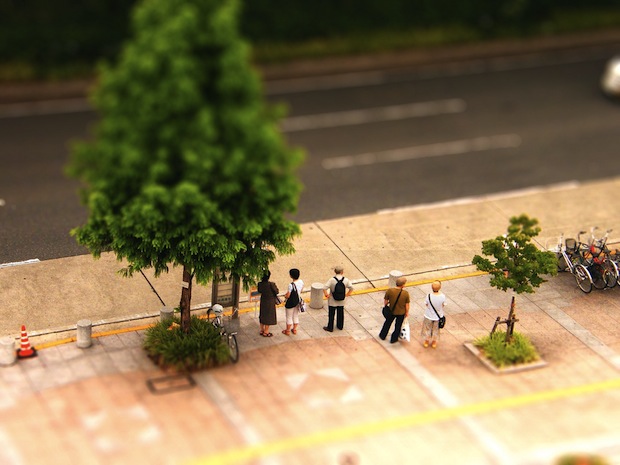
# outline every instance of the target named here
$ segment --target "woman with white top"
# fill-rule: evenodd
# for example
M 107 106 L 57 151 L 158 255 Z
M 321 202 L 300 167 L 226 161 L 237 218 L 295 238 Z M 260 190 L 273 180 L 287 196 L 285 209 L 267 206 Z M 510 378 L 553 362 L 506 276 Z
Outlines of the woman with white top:
M 293 281 L 288 285 L 288 289 L 285 298 L 286 329 L 282 331 L 283 334 L 288 335 L 293 334 L 296 336 L 299 324 L 299 314 L 300 304 L 302 299 L 301 295 L 304 285 L 303 281 L 300 278 L 300 273 L 299 269 L 294 268 L 289 271 L 290 276 Z

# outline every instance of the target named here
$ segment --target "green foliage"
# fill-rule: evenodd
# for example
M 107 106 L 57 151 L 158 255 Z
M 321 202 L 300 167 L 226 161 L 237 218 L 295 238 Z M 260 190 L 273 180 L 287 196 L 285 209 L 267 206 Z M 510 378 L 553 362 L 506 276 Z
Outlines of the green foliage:
M 255 44 L 253 54 L 256 61 L 262 64 L 291 61 L 303 58 L 322 58 L 329 56 L 377 53 L 417 48 L 429 48 L 444 45 L 474 42 L 480 38 L 476 30 L 462 26 L 449 24 L 444 26 L 428 27 L 414 27 L 404 30 L 376 30 L 328 38 L 317 38 L 296 42 L 287 41 L 259 42 Z
M 178 318 L 173 319 L 174 324 L 159 322 L 147 330 L 143 346 L 148 355 L 153 359 L 158 366 L 165 367 L 172 367 L 179 371 L 185 372 L 208 368 L 229 362 L 229 355 L 227 345 L 220 335 L 219 330 L 213 326 L 212 322 L 192 316 L 189 333 L 182 332 Z
M 428 30 L 445 30 L 441 34 L 450 44 L 466 29 L 466 37 L 521 37 L 534 34 L 544 35 L 589 30 L 595 31 L 620 25 L 616 0 L 473 0 L 466 2 L 455 2 L 451 0 L 361 0 L 354 2 L 347 0 L 316 0 L 310 4 L 303 0 L 246 0 L 241 15 L 241 30 L 262 51 L 259 56 L 281 61 L 287 57 L 295 59 L 312 56 L 320 51 L 323 56 L 338 53 L 370 52 L 393 42 L 382 37 L 387 32 L 399 36 L 397 43 L 415 47 L 429 43 L 423 37 Z M 47 78 L 82 75 L 99 59 L 113 57 L 128 36 L 129 25 L 128 14 L 138 0 L 116 0 L 76 2 L 68 0 L 54 0 L 54 8 L 49 8 L 49 0 L 29 0 L 28 2 L 10 1 L 0 2 L 0 79 Z M 273 46 L 284 52 L 276 57 Z M 308 50 L 312 55 L 303 55 Z
M 507 366 L 532 362 L 540 358 L 534 346 L 527 337 L 515 331 L 513 332 L 511 342 L 505 343 L 506 332 L 496 331 L 491 335 L 478 338 L 472 343 L 481 349 L 486 357 L 496 366 L 500 368 Z
M 513 289 L 518 295 L 524 292 L 531 293 L 545 281 L 541 275 L 557 275 L 557 258 L 552 252 L 539 250 L 531 241 L 540 231 L 537 220 L 523 214 L 518 217 L 512 217 L 506 235 L 482 242 L 482 253 L 487 256 L 495 257 L 495 262 L 476 254 L 471 262 L 480 270 L 487 272 L 492 276 L 490 282 L 492 286 L 502 290 Z
M 216 270 L 249 285 L 258 279 L 277 254 L 289 254 L 294 251 L 292 239 L 300 233 L 299 226 L 285 217 L 295 211 L 301 187 L 295 172 L 304 154 L 287 146 L 278 128 L 279 114 L 265 103 L 259 78 L 249 64 L 249 48 L 238 33 L 238 2 L 234 0 L 148 0 L 138 4 L 132 17 L 133 35 L 123 48 L 117 62 L 104 64 L 91 100 L 101 116 L 92 141 L 74 144 L 68 173 L 82 181 L 85 187 L 81 197 L 91 213 L 86 224 L 71 231 L 79 243 L 87 247 L 95 257 L 112 250 L 119 260 L 126 259 L 129 265 L 123 271 L 126 276 L 144 268 L 153 268 L 157 276 L 171 266 L 182 266 L 203 285 L 212 280 Z
M 599 455 L 591 454 L 568 454 L 560 457 L 553 463 L 556 465 L 608 465 L 609 461 L 603 457 Z
M 457 3 L 451 0 L 361 0 L 354 2 L 347 0 L 316 0 L 310 4 L 303 0 L 246 0 L 241 15 L 241 30 L 256 46 L 258 62 L 279 61 L 337 54 L 395 50 L 404 47 L 426 47 L 430 44 L 451 44 L 457 41 L 485 40 L 490 37 L 521 37 L 590 31 L 618 27 L 620 23 L 616 0 L 478 0 Z M 52 79 L 91 75 L 94 63 L 102 57 L 108 59 L 116 55 L 129 30 L 129 13 L 138 1 L 134 0 L 116 0 L 76 2 L 67 0 L 54 0 L 54 8 L 48 8 L 49 0 L 30 0 L 26 2 L 12 1 L 0 3 L 0 80 L 33 79 L 41 78 Z

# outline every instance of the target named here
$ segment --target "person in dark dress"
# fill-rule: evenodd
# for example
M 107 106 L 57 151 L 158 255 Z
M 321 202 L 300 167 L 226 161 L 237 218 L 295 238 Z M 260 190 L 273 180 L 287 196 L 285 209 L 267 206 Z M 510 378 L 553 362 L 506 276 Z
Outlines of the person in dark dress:
M 259 313 L 260 333 L 263 337 L 271 337 L 274 335 L 269 330 L 269 326 L 277 324 L 276 306 L 280 301 L 278 295 L 279 290 L 275 283 L 269 280 L 271 274 L 268 270 L 259 283 L 258 282 L 257 290 L 260 294 L 260 309 Z

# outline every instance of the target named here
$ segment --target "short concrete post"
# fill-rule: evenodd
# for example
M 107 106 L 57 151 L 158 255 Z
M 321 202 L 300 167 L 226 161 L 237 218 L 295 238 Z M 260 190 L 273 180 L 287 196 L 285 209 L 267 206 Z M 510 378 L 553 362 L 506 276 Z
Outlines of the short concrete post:
M 16 360 L 16 351 L 15 340 L 9 336 L 0 338 L 0 366 L 8 366 L 14 364 Z
M 77 347 L 82 348 L 89 348 L 92 344 L 92 322 L 87 319 L 83 319 L 78 321 L 77 326 Z
M 171 307 L 162 307 L 160 310 L 160 321 L 163 323 L 167 322 L 171 322 L 173 319 L 174 309 Z
M 312 283 L 311 288 L 311 297 L 309 306 L 315 309 L 319 309 L 323 308 L 323 304 L 324 294 L 323 295 L 324 283 Z
M 389 288 L 396 287 L 396 281 L 398 278 L 403 276 L 403 272 L 396 270 L 392 270 L 389 274 L 389 279 L 388 284 Z

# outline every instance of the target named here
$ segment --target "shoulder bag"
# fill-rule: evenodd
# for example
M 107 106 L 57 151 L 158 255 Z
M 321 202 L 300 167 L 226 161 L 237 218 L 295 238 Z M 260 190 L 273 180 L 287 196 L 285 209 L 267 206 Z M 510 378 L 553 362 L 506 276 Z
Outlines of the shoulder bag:
M 388 317 L 392 315 L 392 311 L 389 305 L 390 304 L 383 306 L 382 312 L 383 316 L 387 319 Z M 395 307 L 399 299 L 402 292 L 402 287 L 401 289 L 394 304 L 394 308 Z
M 282 302 L 281 301 L 280 297 L 279 297 L 277 292 L 274 287 L 275 286 L 270 286 L 275 298 L 276 305 L 278 305 Z
M 445 325 L 446 320 L 445 316 L 439 316 L 439 315 L 434 306 L 430 297 L 430 293 L 428 296 L 428 300 L 431 305 L 431 306 L 435 313 L 438 317 L 439 318 L 438 322 L 438 326 L 439 328 L 443 328 Z

